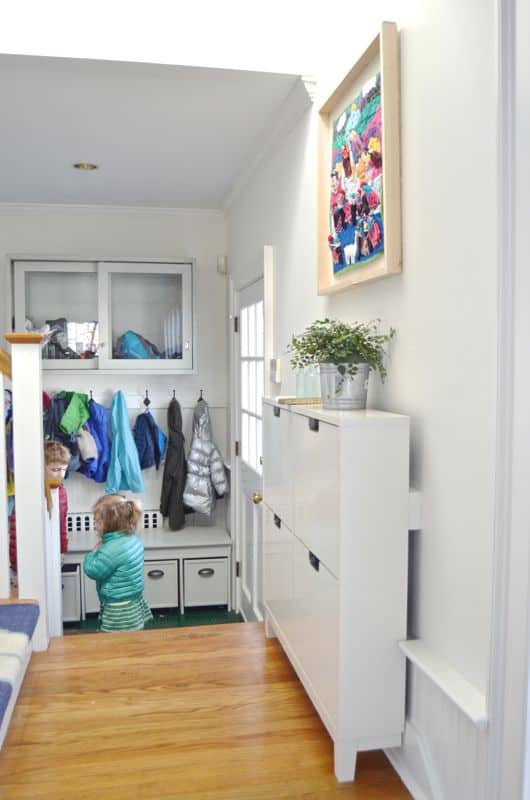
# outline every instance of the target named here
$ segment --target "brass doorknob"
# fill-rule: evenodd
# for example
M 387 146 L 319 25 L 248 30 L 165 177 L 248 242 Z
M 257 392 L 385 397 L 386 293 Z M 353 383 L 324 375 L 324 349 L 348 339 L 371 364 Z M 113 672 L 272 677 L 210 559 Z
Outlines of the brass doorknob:
M 261 503 L 263 498 L 262 499 L 262 495 L 256 492 L 254 492 L 252 496 L 252 499 L 253 503 L 257 505 Z

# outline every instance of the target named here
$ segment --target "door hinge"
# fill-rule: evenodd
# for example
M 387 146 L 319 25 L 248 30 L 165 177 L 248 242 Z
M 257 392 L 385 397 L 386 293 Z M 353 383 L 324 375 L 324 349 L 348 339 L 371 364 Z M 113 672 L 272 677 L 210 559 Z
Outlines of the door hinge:
M 234 444 L 234 452 L 236 457 L 240 456 L 240 443 L 239 441 L 235 441 Z
M 240 577 L 241 571 L 241 565 L 239 561 L 237 561 L 236 564 L 236 577 Z
M 238 316 L 234 316 L 233 320 L 234 328 L 234 332 L 237 333 L 239 332 L 239 318 Z

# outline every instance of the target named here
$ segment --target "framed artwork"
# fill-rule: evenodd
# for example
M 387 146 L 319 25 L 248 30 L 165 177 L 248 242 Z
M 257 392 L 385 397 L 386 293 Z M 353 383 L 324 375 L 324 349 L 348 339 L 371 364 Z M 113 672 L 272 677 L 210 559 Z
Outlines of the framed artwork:
M 402 272 L 401 235 L 399 37 L 395 22 L 382 22 L 381 31 L 319 110 L 318 189 L 318 295 L 341 291 L 355 284 Z

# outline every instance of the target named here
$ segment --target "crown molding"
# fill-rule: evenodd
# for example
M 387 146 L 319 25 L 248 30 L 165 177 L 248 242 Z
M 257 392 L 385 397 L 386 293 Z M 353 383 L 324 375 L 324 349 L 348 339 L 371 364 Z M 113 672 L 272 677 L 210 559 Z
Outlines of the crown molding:
M 268 125 L 262 138 L 262 146 L 256 148 L 255 157 L 248 162 L 245 167 L 239 174 L 234 185 L 229 191 L 223 204 L 224 212 L 228 211 L 239 195 L 249 183 L 258 166 L 274 149 L 281 140 L 285 138 L 302 116 L 312 107 L 316 90 L 316 80 L 309 76 L 299 76 L 298 80 L 282 105 L 273 123 Z
M 177 207 L 131 206 L 84 204 L 24 203 L 0 203 L 0 215 L 32 214 L 36 216 L 53 213 L 66 213 L 84 215 L 90 214 L 143 215 L 157 216 L 194 215 L 198 214 L 202 216 L 206 215 L 214 217 L 224 218 L 224 213 L 222 209 L 183 208 Z

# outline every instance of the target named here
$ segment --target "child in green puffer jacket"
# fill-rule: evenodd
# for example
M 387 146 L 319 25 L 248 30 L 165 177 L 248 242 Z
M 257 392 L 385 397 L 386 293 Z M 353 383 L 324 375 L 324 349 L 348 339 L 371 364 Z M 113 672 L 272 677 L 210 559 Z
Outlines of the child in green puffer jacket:
M 143 596 L 144 582 L 144 544 L 134 533 L 141 515 L 141 508 L 136 500 L 130 500 L 120 494 L 110 494 L 102 497 L 95 503 L 93 510 L 96 529 L 101 538 L 92 551 L 86 555 L 84 562 L 84 570 L 87 576 L 95 580 L 101 608 L 99 631 L 106 632 L 143 629 L 146 621 L 152 619 L 152 614 Z

